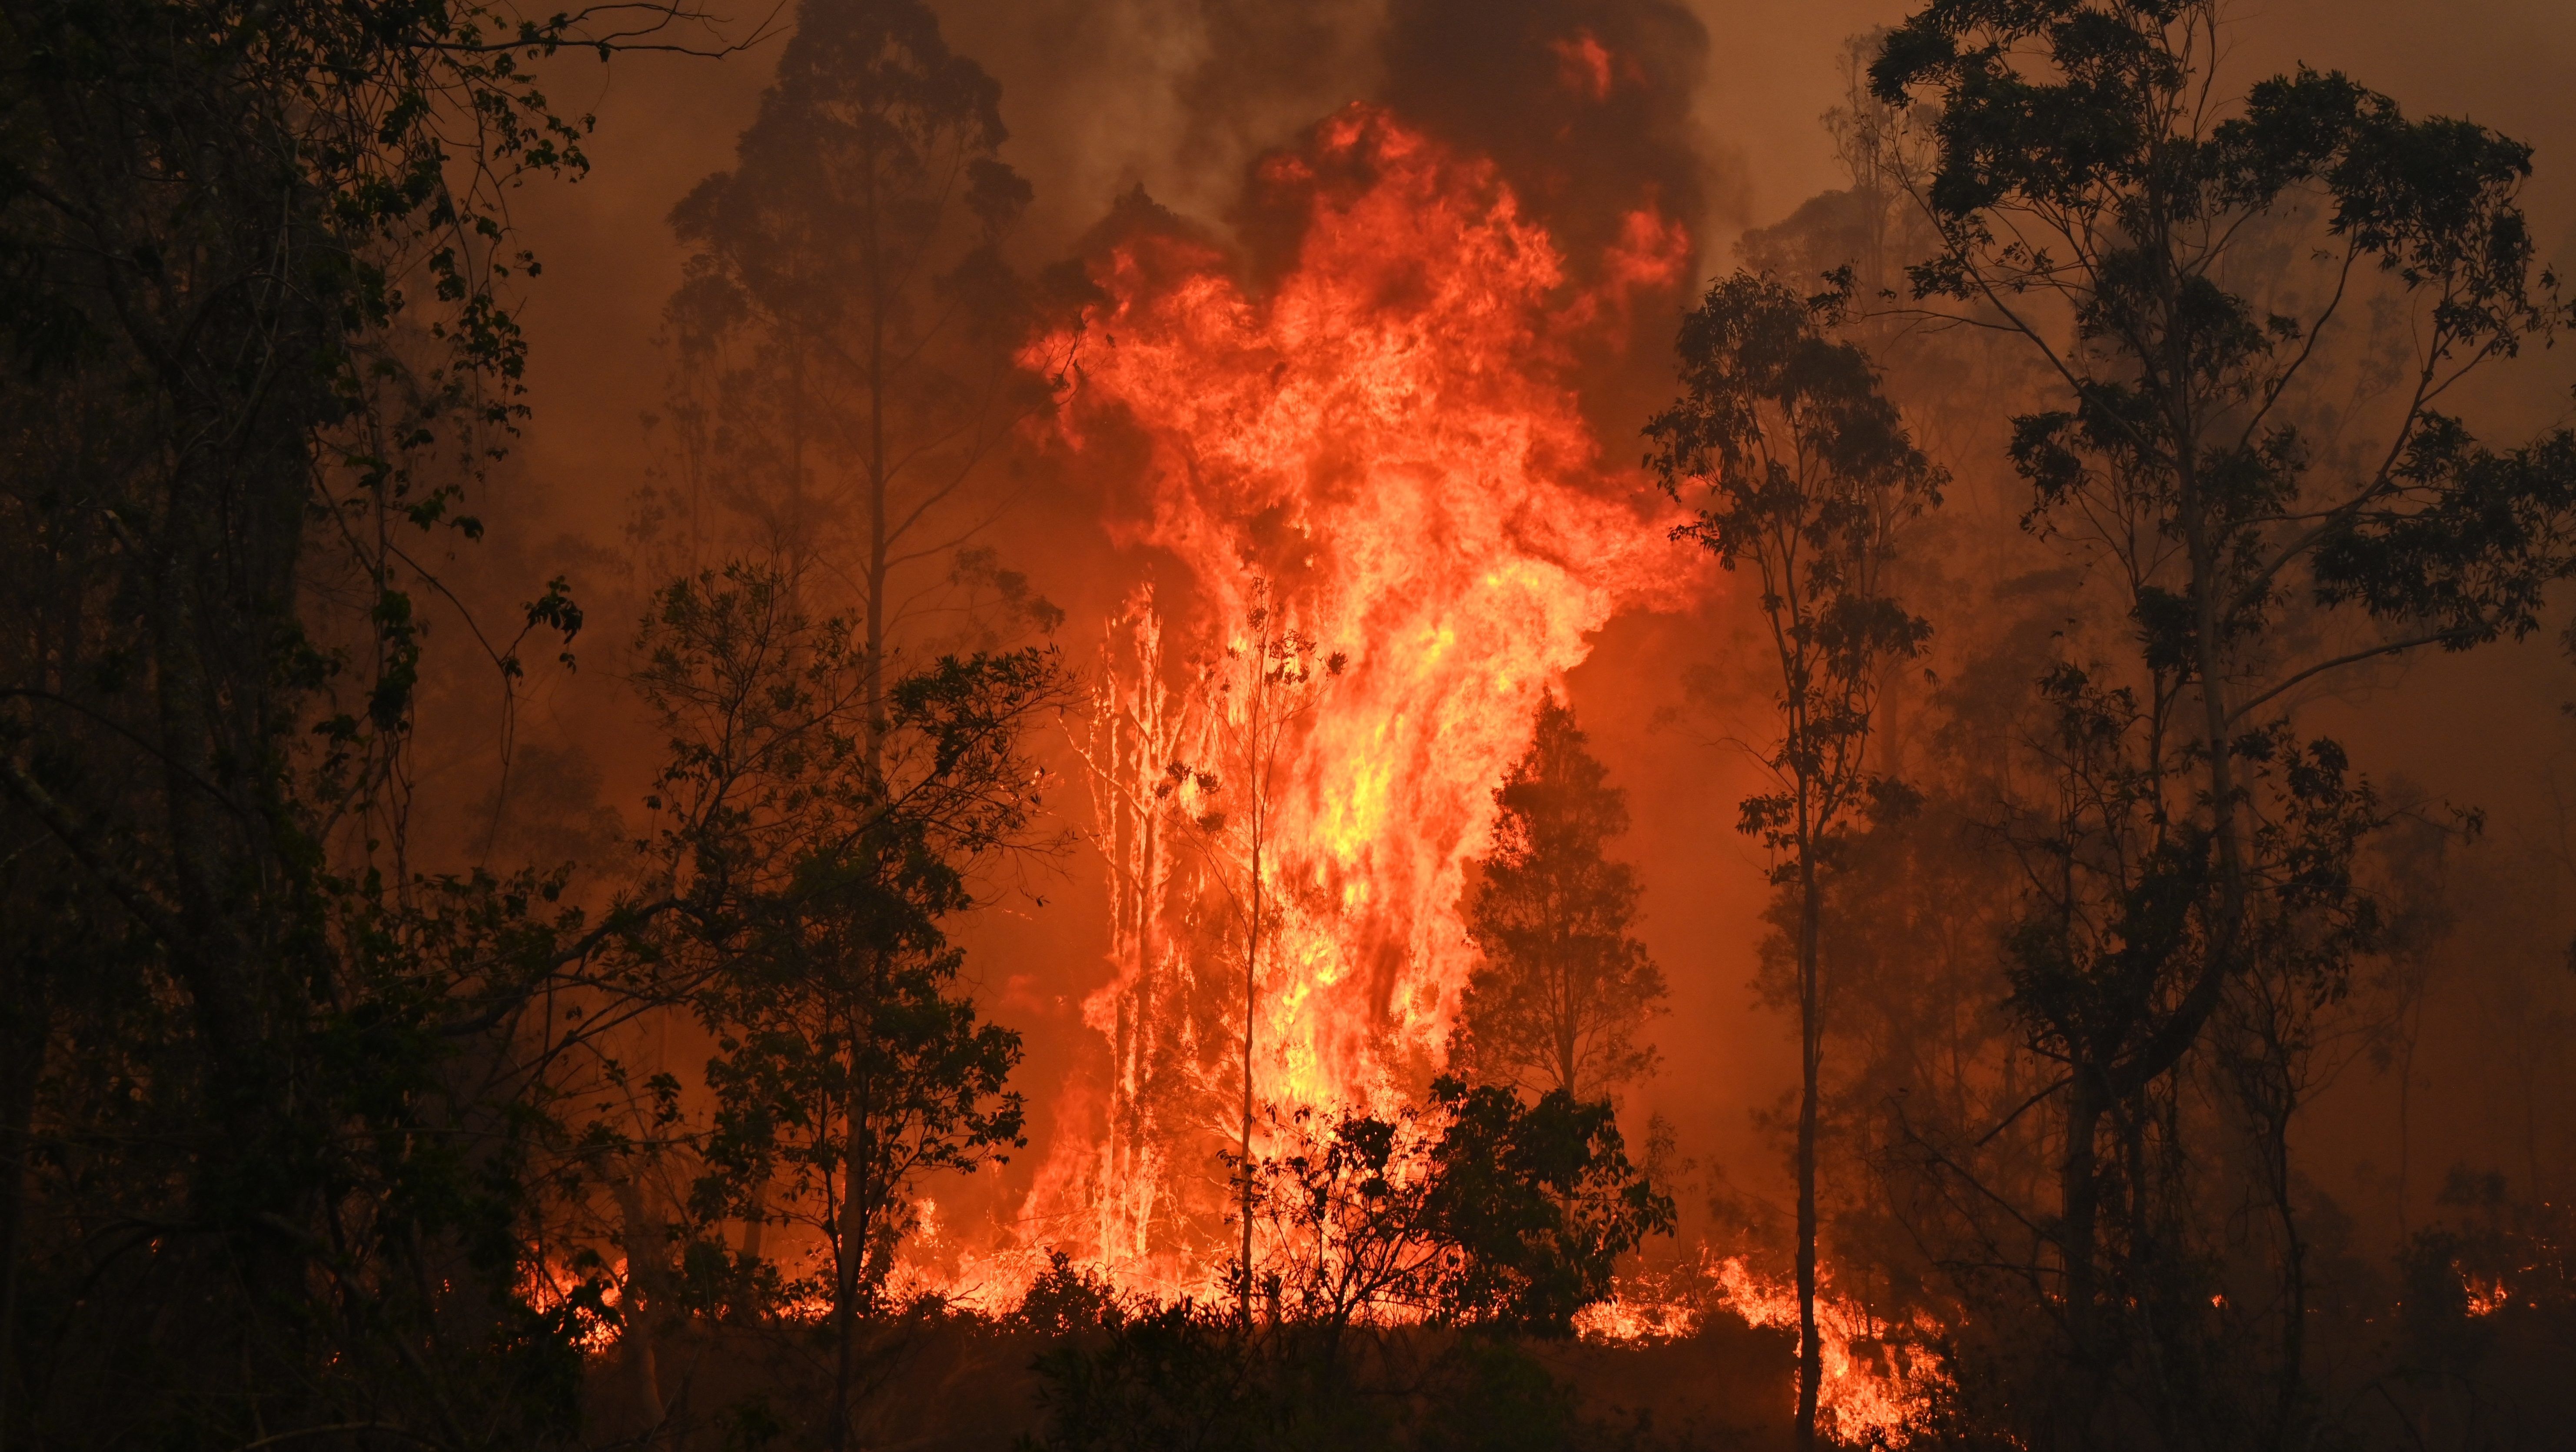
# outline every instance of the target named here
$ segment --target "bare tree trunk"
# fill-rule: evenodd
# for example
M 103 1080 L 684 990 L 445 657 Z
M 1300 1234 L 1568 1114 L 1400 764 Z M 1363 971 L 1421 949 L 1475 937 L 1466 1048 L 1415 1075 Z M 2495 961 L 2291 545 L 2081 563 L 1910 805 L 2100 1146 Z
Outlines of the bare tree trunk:
M 833 1317 L 836 1346 L 836 1361 L 829 1446 L 833 1452 L 845 1452 L 849 1444 L 852 1387 L 855 1377 L 855 1310 L 868 1229 L 866 1198 L 871 1191 L 863 1167 L 862 1123 L 867 1112 L 862 1089 L 854 1085 L 845 1100 L 844 1119 L 848 1143 L 844 1167 L 844 1192 L 836 1251 Z
M 2292 1442 L 2303 1388 L 2307 1295 L 2305 1246 L 2295 1206 L 2290 1131 L 2300 1102 L 2297 1027 L 2284 1021 L 2286 999 L 2264 1002 L 2258 997 L 2252 1020 L 2242 1031 L 2247 1042 L 2233 1058 L 2239 1092 L 2255 1138 L 2264 1184 L 2279 1231 L 2282 1305 L 2270 1446 L 2285 1450 Z
M 2288 1174 L 2287 1116 L 2277 1129 L 2277 1141 L 2271 1148 L 2278 1157 L 2277 1210 L 2284 1238 L 2282 1270 L 2286 1303 L 2282 1329 L 2277 1410 L 2273 1446 L 2286 1450 L 2291 1444 L 2304 1382 L 2305 1320 L 2307 1309 L 2307 1285 L 2305 1271 L 2305 1248 L 2291 1196 Z
M 1571 1097 L 1579 1097 L 1576 1081 L 1577 1056 L 1577 1015 L 1579 1010 L 1573 999 L 1573 985 L 1569 981 L 1564 983 L 1559 1007 L 1558 1086 Z
M 2065 1331 L 2076 1376 L 2068 1378 L 2060 1402 L 2060 1416 L 2070 1424 L 2060 1430 L 2065 1445 L 2081 1445 L 2094 1378 L 2096 1286 L 2095 1269 L 2099 1203 L 2096 1139 L 2105 1104 L 2099 1076 L 2089 1065 L 2078 1064 L 2072 1079 L 2059 1171 L 2061 1212 L 2058 1229 Z
M 15 1379 L 14 1332 L 27 1207 L 27 1179 L 36 1095 L 49 1045 L 49 1007 L 41 972 L 12 975 L 22 985 L 4 1012 L 17 1022 L 9 1023 L 5 1068 L 0 1070 L 0 1136 L 0 1239 L 0 1449 L 10 1446 L 11 1388 Z
M 754 1187 L 749 1208 L 751 1213 L 745 1220 L 740 1245 L 740 1253 L 745 1260 L 756 1267 L 763 1254 L 764 1248 L 769 1181 L 766 1170 Z
M 1796 1152 L 1798 1242 L 1796 1264 L 1800 1322 L 1800 1360 L 1796 1434 L 1798 1452 L 1811 1452 L 1815 1448 L 1822 1364 L 1816 1304 L 1818 1286 L 1816 1160 L 1821 1033 L 1818 986 L 1819 910 L 1813 834 L 1802 829 L 1798 863 L 1801 900 L 1798 950 L 1800 1006 L 1801 1093 Z M 1801 821 L 1805 822 L 1805 783 L 1801 781 Z
M 886 315 L 889 287 L 879 222 L 875 147 L 872 142 L 862 154 L 861 266 L 868 286 L 867 392 L 867 500 L 868 552 L 865 569 L 863 662 L 867 716 L 863 731 L 868 789 L 882 792 L 889 543 L 888 512 L 890 482 L 886 437 L 887 378 Z M 845 1152 L 843 1201 L 835 1267 L 834 1320 L 836 1355 L 830 1449 L 844 1452 L 849 1444 L 852 1384 L 855 1377 L 855 1311 L 868 1227 L 867 1197 L 872 1192 L 863 1169 L 868 1108 L 859 1064 L 865 1050 L 860 1037 L 870 1027 L 854 1012 L 849 1049 L 853 1082 L 844 1103 Z
M 662 1249 L 661 1227 L 648 1212 L 640 1185 L 631 1175 L 615 1183 L 614 1192 L 620 1208 L 627 1270 L 619 1351 L 644 1425 L 643 1440 L 648 1447 L 658 1441 L 668 1416 L 659 1390 L 653 1319 L 659 1313 L 657 1275 Z

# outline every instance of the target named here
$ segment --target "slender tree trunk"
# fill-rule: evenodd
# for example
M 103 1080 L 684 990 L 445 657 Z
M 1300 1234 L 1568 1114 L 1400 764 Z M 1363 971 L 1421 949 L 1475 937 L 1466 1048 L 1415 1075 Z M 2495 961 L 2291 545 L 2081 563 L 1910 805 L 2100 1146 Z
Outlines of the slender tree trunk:
M 868 412 L 868 550 L 866 577 L 864 662 L 868 706 L 867 745 L 870 786 L 875 787 L 881 767 L 884 690 L 884 654 L 889 623 L 885 606 L 889 571 L 889 474 L 885 418 L 888 393 L 886 319 L 888 287 L 877 214 L 877 180 L 872 149 L 863 159 L 862 264 L 869 289 L 867 406 Z
M 1574 985 L 1570 970 L 1563 975 L 1560 983 L 1557 1064 L 1559 1086 L 1571 1097 L 1577 1097 L 1578 1019 L 1581 1009 L 1574 999 Z
M 2104 1106 L 2093 1076 L 2079 1069 L 2072 1084 L 2060 1170 L 2060 1246 L 2065 1314 L 2069 1340 L 2078 1361 L 2089 1361 L 2093 1348 L 2096 1301 L 2095 1267 L 2098 1230 L 2099 1190 L 2096 1142 Z
M 647 1211 L 641 1187 L 631 1176 L 616 1183 L 614 1192 L 620 1208 L 627 1270 L 619 1351 L 633 1389 L 636 1409 L 644 1425 L 643 1440 L 648 1447 L 660 1440 L 667 1414 L 659 1390 L 653 1319 L 659 1312 L 656 1268 L 662 1251 L 661 1227 Z
M 2520 1075 L 2524 1115 L 2524 1135 L 2527 1170 L 2526 1199 L 2532 1203 L 2548 1204 L 2548 1187 L 2544 1182 L 2541 1157 L 2537 1154 L 2537 1072 L 2527 1024 L 2518 1031 L 2516 1060 Z
M 835 1452 L 846 1452 L 849 1442 L 855 1362 L 855 1311 L 869 1225 L 867 1200 L 873 1189 L 863 1167 L 869 1151 L 863 1126 L 868 1112 L 863 1085 L 855 1082 L 843 1107 L 847 1141 L 843 1180 L 843 1196 L 835 1268 L 834 1320 L 836 1361 L 829 1447 Z
M 2304 1243 L 2293 1198 L 2291 1128 L 2298 1105 L 2298 1051 L 2293 1042 L 2294 1031 L 2280 1017 L 2287 1011 L 2277 1002 L 2265 1008 L 2251 1035 L 2253 1056 L 2239 1068 L 2241 1097 L 2258 1133 L 2263 1176 L 2281 1236 L 2280 1267 L 2282 1306 L 2270 1445 L 2285 1452 L 2293 1438 L 2303 1386 L 2307 1296 Z
M 2100 1079 L 2089 1065 L 2078 1064 L 2072 1079 L 2059 1170 L 2061 1211 L 2058 1230 L 2065 1331 L 2073 1367 L 2080 1375 L 2066 1379 L 2060 1403 L 2062 1445 L 2081 1445 L 2089 1415 L 2096 1343 L 2096 1244 L 2098 1236 L 2099 1192 L 2096 1139 L 2106 1105 Z
M 756 1264 L 762 1256 L 764 1248 L 769 1181 L 766 1170 L 754 1187 L 749 1207 L 751 1214 L 745 1219 L 740 1246 L 740 1254 L 748 1261 Z
M 1818 986 L 1820 909 L 1812 832 L 1806 830 L 1806 784 L 1800 783 L 1801 836 L 1798 866 L 1801 900 L 1798 947 L 1800 1008 L 1801 1090 L 1796 1153 L 1798 1239 L 1796 1269 L 1800 1322 L 1800 1360 L 1796 1439 L 1799 1452 L 1812 1452 L 1816 1442 L 1822 1359 L 1816 1307 L 1818 1281 L 1816 1159 L 1821 1031 Z
M 2305 1246 L 2291 1198 L 2288 1177 L 2287 1121 L 2280 1125 L 2274 1151 L 2279 1158 L 2277 1208 L 2284 1239 L 2283 1272 L 2285 1299 L 2274 1448 L 2287 1449 L 2291 1444 L 2304 1382 L 2305 1323 L 2307 1308 L 2307 1285 L 2305 1273 Z
M 863 736 L 867 789 L 883 793 L 885 658 L 888 625 L 886 601 L 889 566 L 889 474 L 886 438 L 888 285 L 879 218 L 874 146 L 862 154 L 861 266 L 868 291 L 866 495 L 868 550 L 864 568 L 863 655 L 866 713 Z M 869 1155 L 865 1078 L 860 1069 L 869 1025 L 861 1013 L 852 1012 L 850 1047 L 852 1077 L 844 1108 L 846 1142 L 833 1309 L 836 1352 L 830 1446 L 833 1452 L 844 1452 L 849 1443 L 855 1361 L 856 1302 L 869 1225 L 868 1199 L 875 1191 L 864 1168 Z
M 0 1136 L 0 1241 L 0 1450 L 11 1445 L 12 1388 L 16 1375 L 13 1335 L 18 1315 L 17 1298 L 27 1207 L 27 1171 L 31 1155 L 34 1108 L 50 1038 L 49 1007 L 41 973 L 31 970 L 12 975 L 21 986 L 1 1014 L 10 1019 L 5 1066 L 0 1068 Z
M 1151 1015 L 1154 998 L 1154 930 L 1157 904 L 1156 887 L 1160 847 L 1159 814 L 1149 811 L 1140 814 L 1139 874 L 1133 889 L 1135 897 L 1136 983 L 1134 1015 Z M 1129 1022 L 1129 1039 L 1121 1047 L 1121 1086 L 1133 1097 L 1142 1090 L 1145 1073 L 1140 1042 L 1145 1030 L 1144 1021 L 1130 1021 L 1127 1000 L 1122 999 L 1122 1022 Z M 1128 1074 L 1133 1073 L 1134 1083 L 1127 1083 Z
M 302 1250 L 260 1224 L 266 1214 L 299 1224 L 309 1208 L 276 1158 L 285 1108 L 297 1102 L 283 1088 L 300 1028 L 292 996 L 264 992 L 296 976 L 278 972 L 271 930 L 290 909 L 260 825 L 287 821 L 279 776 L 266 766 L 267 745 L 238 724 L 263 689 L 266 660 L 245 661 L 223 630 L 273 620 L 271 592 L 225 587 L 225 541 L 208 537 L 228 511 L 209 491 L 174 481 L 159 578 L 154 581 L 152 658 L 161 753 L 165 759 L 159 805 L 167 814 L 168 867 L 184 940 L 166 945 L 172 970 L 184 985 L 205 1057 L 200 1079 L 211 1131 L 192 1169 L 192 1198 L 201 1217 L 222 1224 L 255 1304 L 289 1306 L 304 1295 Z M 238 552 L 257 561 L 267 540 L 243 540 Z M 230 787 L 226 801 L 215 800 L 202 782 Z M 282 590 L 291 574 L 272 576 Z

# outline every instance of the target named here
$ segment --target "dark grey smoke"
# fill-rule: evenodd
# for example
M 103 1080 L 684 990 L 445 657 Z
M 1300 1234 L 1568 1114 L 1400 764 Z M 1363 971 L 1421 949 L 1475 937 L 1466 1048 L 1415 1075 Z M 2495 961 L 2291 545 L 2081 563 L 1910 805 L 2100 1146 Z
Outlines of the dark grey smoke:
M 1633 209 L 1646 202 L 1698 231 L 1705 213 L 1706 167 L 1692 136 L 1689 111 L 1705 74 L 1710 35 L 1695 13 L 1669 0 L 1395 0 L 1381 41 L 1385 72 L 1381 96 L 1396 112 L 1466 152 L 1494 157 L 1523 201 L 1576 259 L 1595 258 Z

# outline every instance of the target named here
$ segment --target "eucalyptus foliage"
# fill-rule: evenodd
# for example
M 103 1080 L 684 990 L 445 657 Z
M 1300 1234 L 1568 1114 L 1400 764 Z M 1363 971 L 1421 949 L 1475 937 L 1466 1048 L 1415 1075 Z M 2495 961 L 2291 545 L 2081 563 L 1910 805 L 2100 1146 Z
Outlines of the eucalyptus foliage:
M 2032 1221 L 2050 1254 L 2032 1273 L 2084 1378 L 2029 1389 L 2051 1437 L 2129 1434 L 2166 1445 L 2209 1437 L 2284 1446 L 2309 1433 L 2304 1240 L 2284 1165 L 2319 1010 L 2341 998 L 2381 935 L 2361 849 L 2394 815 L 2337 744 L 2296 729 L 2301 696 L 2370 661 L 2522 637 L 2537 628 L 2545 589 L 2576 569 L 2576 436 L 2561 428 L 2500 447 L 2480 439 L 2454 410 L 2471 373 L 2551 336 L 2568 318 L 2519 205 L 2531 148 L 2467 120 L 2417 117 L 2340 73 L 2301 68 L 2236 89 L 2225 80 L 2222 8 L 2186 0 L 1934 0 L 1888 34 L 1870 73 L 1878 100 L 1924 118 L 1931 161 L 1913 190 L 1939 241 L 1910 274 L 1916 321 L 1981 328 L 2023 345 L 2056 381 L 2056 398 L 2012 420 L 2010 460 L 2031 491 L 2027 526 L 2095 568 L 2116 594 L 2127 629 L 2115 646 L 2075 640 L 2040 684 L 2053 724 L 2038 746 L 2051 794 L 2013 829 L 2031 873 L 2021 924 L 2010 937 L 2012 1005 L 2032 1049 L 2063 1071 L 2040 1095 L 2060 1117 L 2056 1201 Z M 2260 1312 L 2208 1317 L 2207 1256 L 2195 1246 L 2182 1086 L 2206 1055 L 2265 1150 L 2273 1294 Z

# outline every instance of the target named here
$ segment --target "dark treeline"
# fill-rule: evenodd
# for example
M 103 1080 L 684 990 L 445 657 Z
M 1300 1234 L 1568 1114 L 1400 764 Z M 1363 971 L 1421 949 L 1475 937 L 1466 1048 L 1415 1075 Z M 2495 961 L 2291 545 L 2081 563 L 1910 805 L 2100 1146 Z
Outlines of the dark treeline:
M 2472 651 L 2542 630 L 2548 591 L 2576 564 L 2576 435 L 2485 437 L 2467 421 L 2476 374 L 2553 339 L 2570 315 L 2519 208 L 2530 148 L 2467 121 L 2419 117 L 2341 73 L 2228 74 L 2222 11 L 2195 4 L 1934 5 L 1852 48 L 1850 98 L 1826 118 L 1851 181 L 1744 244 L 1752 272 L 1718 284 L 1682 329 L 1683 397 L 1654 424 L 1656 468 L 1699 517 L 1688 531 L 1758 583 L 1776 649 L 1777 789 L 1744 807 L 1780 866 L 1762 990 L 1806 1028 L 1794 1131 L 1802 1274 L 1821 1230 L 1832 1264 L 1883 1279 L 1882 1315 L 1920 1305 L 1956 1375 L 1930 1420 L 1960 1444 L 2067 1447 L 2538 1446 L 2564 1413 L 2536 1370 L 2570 1345 L 2566 1208 L 2546 1202 L 2538 1160 L 2520 1190 L 2456 1169 L 2445 1221 L 2380 1250 L 2324 1184 L 2311 1110 L 2355 1064 L 2391 1065 L 2454 919 L 2443 864 L 2480 845 L 2477 804 L 2435 801 L 2343 743 L 2370 734 L 2372 669 L 2417 653 Z M 2017 528 L 1941 516 L 1908 432 L 1981 491 L 1949 491 Z M 1821 1154 L 1836 1208 L 1820 1215 L 1811 1178 Z
M 992 87 L 911 7 L 838 7 L 810 16 L 770 105 L 793 144 L 747 136 L 744 167 L 693 195 L 677 227 L 703 254 L 672 314 L 689 378 L 683 458 L 738 512 L 822 548 L 798 448 L 851 464 L 831 589 L 796 548 L 666 563 L 642 613 L 631 684 L 667 742 L 639 834 L 588 862 L 492 866 L 512 783 L 495 773 L 480 847 L 438 839 L 417 724 L 450 542 L 472 542 L 526 402 L 513 298 L 540 263 L 512 247 L 502 193 L 527 177 L 582 171 L 586 119 L 558 114 L 532 77 L 558 51 L 726 47 L 691 13 L 624 6 L 534 24 L 476 8 L 147 4 L 16 6 L 5 16 L 9 385 L 6 887 L 7 1184 L 0 1238 L 0 1440 L 12 1446 L 546 1445 L 579 1437 L 586 1345 L 610 1327 L 649 1407 L 657 1324 L 701 1309 L 818 1293 L 845 1349 L 920 1172 L 969 1167 L 1021 1140 L 1016 1035 L 979 1019 L 941 926 L 970 901 L 973 866 L 1034 840 L 1030 726 L 1065 693 L 1051 653 L 995 637 L 906 651 L 887 581 L 975 448 L 1013 295 L 989 248 L 1025 189 L 993 160 Z M 533 671 L 570 670 L 585 617 L 558 577 L 528 581 L 518 620 L 467 632 L 506 699 Z M 627 1052 L 649 1016 L 705 1024 L 715 1119 L 670 1156 L 676 1080 Z M 821 1230 L 819 1288 L 786 1283 L 754 1244 L 729 1253 L 699 1231 L 738 1213 Z M 763 424 L 791 386 L 836 397 L 811 444 Z M 951 548 L 960 585 L 1026 608 L 1014 581 Z M 837 1409 L 854 1382 L 848 1349 L 822 1379 Z M 817 235 L 864 253 L 866 269 L 814 257 Z
M 1708 1194 L 1659 1115 L 1634 1156 L 1619 1120 L 1663 1055 L 1726 1051 L 1662 1012 L 1668 973 L 1643 947 L 1625 798 L 1564 701 L 1544 701 L 1460 908 L 1481 955 L 1442 1074 L 1401 1114 L 1257 1105 L 1247 1049 L 1225 1199 L 1241 1237 L 1224 1298 L 1158 1304 L 1057 1258 L 1009 1307 L 952 1305 L 895 1274 L 928 1188 L 1004 1163 L 1032 1137 L 1021 1035 L 978 1001 L 961 925 L 1063 847 L 1045 738 L 1083 700 L 1032 567 L 996 542 L 1032 474 L 1016 443 L 1080 368 L 1023 352 L 1089 300 L 1079 265 L 1029 266 L 998 85 L 917 0 L 805 0 L 735 157 L 669 216 L 686 259 L 615 566 L 573 578 L 505 530 L 540 484 L 511 451 L 532 409 L 516 309 L 544 282 L 510 226 L 506 191 L 583 173 L 588 130 L 539 81 L 638 48 L 722 54 L 755 37 L 668 5 L 613 6 L 540 21 L 464 6 L 19 0 L 0 7 L 0 513 L 0 1447 L 1639 1447 L 1850 1443 L 1823 1391 L 1825 1299 L 1867 1304 L 1860 1358 L 1942 1367 L 1914 1409 L 1914 1444 L 2028 1449 L 2519 1448 L 2563 1438 L 2576 1292 L 2536 1128 L 2521 1174 L 2446 1162 L 2441 1218 L 2382 1245 L 2316 1177 L 2307 1127 L 2330 1084 L 2407 1056 L 2435 969 L 2567 927 L 2477 895 L 2478 804 L 2432 801 L 2359 751 L 2387 664 L 2541 633 L 2576 562 L 2576 434 L 2473 427 L 2472 381 L 2572 321 L 2520 210 L 2530 149 L 2323 72 L 2229 75 L 2216 6 L 2154 0 L 1940 1 L 1850 49 L 1851 94 L 1826 120 L 1850 180 L 1762 232 L 1678 325 L 1678 349 L 1583 362 L 1654 399 L 1645 460 L 1734 581 L 1742 631 L 1663 673 L 1756 757 L 1762 789 L 1704 812 L 1710 871 L 1744 833 L 1769 860 L 1759 993 L 1794 1025 L 1800 1081 L 1778 1123 L 1793 1212 Z M 1440 133 L 1490 152 L 1564 235 L 1611 235 L 1599 194 L 1699 204 L 1683 119 L 1707 36 L 1682 9 L 1640 2 L 1520 6 L 1458 49 L 1459 6 L 1395 6 L 1387 91 Z M 1712 1313 L 1691 1334 L 1617 1348 L 1576 1341 L 1576 1319 L 1704 1231 L 1794 1279 L 1794 1335 Z M 1286 701 L 1225 764 L 1172 763 L 1241 812 L 1342 665 L 1267 616 L 1245 681 Z M 1610 110 L 1497 107 L 1482 90 L 1552 84 L 1571 25 L 1646 66 Z M 523 701 L 607 657 L 620 721 L 583 749 L 519 741 Z M 1264 878 L 1259 835 L 1238 874 L 1255 958 Z

